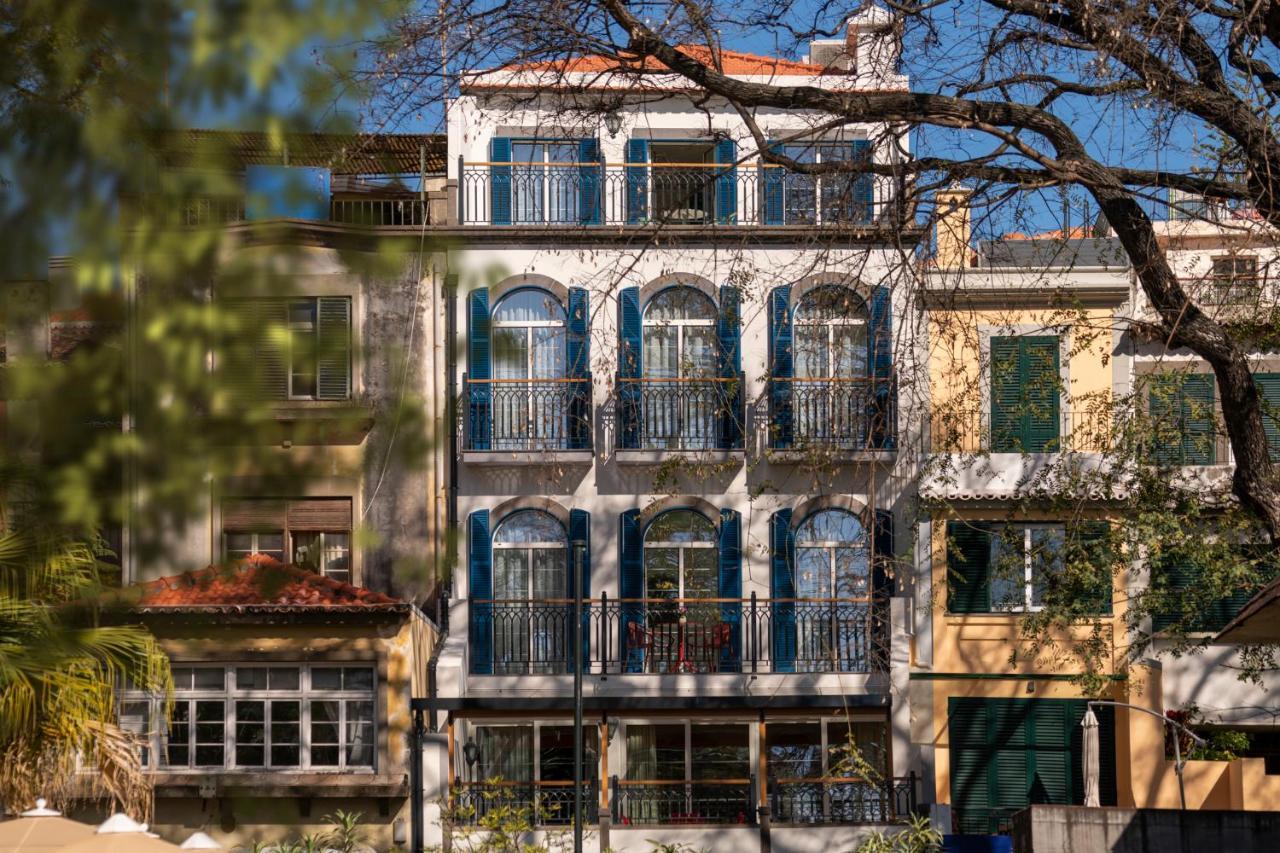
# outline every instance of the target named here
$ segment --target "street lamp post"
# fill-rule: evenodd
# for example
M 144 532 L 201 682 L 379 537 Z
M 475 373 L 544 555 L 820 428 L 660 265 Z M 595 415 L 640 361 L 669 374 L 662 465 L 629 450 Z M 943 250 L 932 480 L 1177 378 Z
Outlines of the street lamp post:
M 574 764 L 573 835 L 574 853 L 583 853 L 583 799 L 582 794 L 584 745 L 582 732 L 583 714 L 582 675 L 583 671 L 582 624 L 582 608 L 583 604 L 582 575 L 586 546 L 584 540 L 574 540 L 573 545 L 573 581 L 574 597 L 572 637 L 574 668 Z

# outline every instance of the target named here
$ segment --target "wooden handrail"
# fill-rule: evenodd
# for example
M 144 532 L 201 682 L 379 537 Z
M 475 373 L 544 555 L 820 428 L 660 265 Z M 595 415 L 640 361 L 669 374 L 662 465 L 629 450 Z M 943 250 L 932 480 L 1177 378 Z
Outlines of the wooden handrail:
M 705 377 L 652 377 L 616 378 L 617 383 L 639 383 L 643 384 L 656 383 L 690 384 L 695 383 L 719 383 L 742 382 L 741 377 L 734 377 L 730 378 L 709 376 Z
M 561 377 L 557 378 L 521 378 L 466 379 L 467 384 L 485 385 L 490 384 L 532 384 L 537 383 L 560 384 L 585 383 L 591 380 L 586 377 Z
M 463 168 L 512 167 L 551 168 L 589 168 L 594 167 L 617 168 L 688 168 L 729 170 L 734 169 L 786 169 L 787 167 L 780 164 L 750 163 L 694 163 L 672 162 L 655 163 L 651 162 L 598 162 L 582 161 L 547 163 L 518 161 L 506 162 L 481 161 L 473 162 L 468 161 L 463 164 Z M 797 176 L 807 174 L 802 172 L 796 172 Z M 821 177 L 826 174 L 812 176 Z
M 618 779 L 619 787 L 632 786 L 669 786 L 702 784 L 715 785 L 721 784 L 726 785 L 747 785 L 752 782 L 748 777 L 739 779 L 692 779 L 670 780 L 642 780 Z
M 751 604 L 752 598 L 699 598 L 695 599 L 647 598 L 609 598 L 607 602 L 617 604 L 653 604 L 668 605 L 699 604 L 703 605 L 726 604 Z M 795 603 L 816 603 L 841 604 L 874 603 L 874 597 L 870 596 L 827 598 L 763 598 L 759 597 L 754 600 L 757 604 Z M 575 599 L 567 598 L 546 598 L 544 599 L 470 599 L 471 603 L 488 604 L 541 605 L 572 605 Z M 584 604 L 604 604 L 604 599 L 583 599 Z

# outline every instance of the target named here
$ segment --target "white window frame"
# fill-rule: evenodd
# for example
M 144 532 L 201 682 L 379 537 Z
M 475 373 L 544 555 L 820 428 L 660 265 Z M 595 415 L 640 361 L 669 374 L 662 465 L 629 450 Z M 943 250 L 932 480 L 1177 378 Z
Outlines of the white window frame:
M 261 661 L 212 665 L 182 662 L 175 663 L 174 670 L 219 670 L 222 675 L 222 688 L 175 687 L 174 702 L 188 704 L 187 764 L 170 764 L 168 759 L 169 731 L 164 717 L 165 697 L 134 690 L 125 690 L 120 704 L 148 703 L 149 724 L 143 746 L 153 756 L 150 769 L 169 772 L 376 773 L 379 763 L 380 710 L 379 691 L 381 685 L 375 662 L 369 661 L 329 661 L 309 663 L 282 661 Z M 271 764 L 271 724 L 269 711 L 264 715 L 263 764 L 239 765 L 236 760 L 236 704 L 240 701 L 299 701 L 299 764 L 275 766 Z M 220 701 L 223 705 L 222 765 L 196 764 L 196 740 L 194 706 L 198 701 Z M 318 701 L 338 702 L 338 764 L 313 764 L 311 754 L 311 703 Z M 371 764 L 347 764 L 347 753 L 352 744 L 348 742 L 347 707 L 350 702 L 368 702 L 372 708 L 370 750 Z M 297 669 L 299 686 L 296 690 L 240 689 L 236 687 L 236 670 L 243 669 Z M 373 676 L 370 690 L 314 689 L 312 685 L 313 670 L 330 668 L 367 670 Z
M 803 309 L 806 292 L 796 303 L 792 318 L 793 332 L 792 352 L 797 352 L 799 348 L 794 340 L 797 331 L 802 328 L 820 328 L 825 331 L 826 341 L 826 375 L 818 376 L 794 377 L 802 381 L 828 381 L 840 379 L 863 379 L 867 376 L 847 377 L 837 376 L 833 360 L 836 347 L 834 336 L 837 328 L 863 327 L 867 350 L 864 355 L 869 376 L 871 369 L 869 316 L 857 317 L 823 318 L 805 318 Z M 816 290 L 841 287 L 837 285 L 821 285 Z M 796 372 L 793 362 L 793 373 Z
M 1065 544 L 1066 524 L 1058 522 L 1030 522 L 1005 525 L 996 529 L 996 533 L 992 538 L 993 543 L 1004 542 L 1004 532 L 1009 526 L 1022 530 L 1023 579 L 1021 603 L 1006 603 L 996 601 L 991 589 L 987 592 L 991 598 L 991 612 L 1012 613 L 1032 613 L 1042 611 L 1045 605 L 1034 604 L 1034 591 L 1037 579 L 1032 541 L 1033 530 L 1058 530 Z M 991 571 L 996 571 L 998 567 L 997 563 L 992 561 Z
M 572 170 L 576 172 L 580 167 L 578 161 L 577 140 L 524 138 L 516 137 L 511 140 L 512 151 L 511 202 L 512 222 L 516 224 L 560 224 L 576 222 L 582 213 L 578 210 L 580 189 L 576 173 L 571 184 L 574 200 L 572 210 L 555 210 L 556 216 L 552 216 L 552 194 L 560 189 L 553 181 L 556 169 Z M 520 181 L 525 180 L 532 190 L 534 176 L 539 177 L 540 191 L 535 217 L 521 217 L 517 191 Z M 515 159 L 515 147 L 520 145 L 537 147 L 541 153 L 540 161 L 523 161 Z M 553 161 L 549 156 L 551 146 L 569 146 L 572 159 L 568 161 Z
M 676 549 L 678 554 L 677 570 L 678 574 L 677 592 L 676 601 L 686 601 L 685 588 L 685 569 L 686 551 L 692 549 L 718 549 L 718 544 L 715 540 L 715 525 L 698 511 L 690 509 L 676 509 L 671 512 L 688 512 L 693 513 L 711 526 L 713 534 L 712 542 L 693 542 L 673 540 L 659 540 L 649 541 L 648 530 L 642 540 L 641 553 L 644 573 L 644 590 L 646 599 L 651 599 L 655 604 L 659 598 L 650 593 L 649 563 L 647 557 L 649 548 Z M 718 578 L 718 565 L 714 571 Z

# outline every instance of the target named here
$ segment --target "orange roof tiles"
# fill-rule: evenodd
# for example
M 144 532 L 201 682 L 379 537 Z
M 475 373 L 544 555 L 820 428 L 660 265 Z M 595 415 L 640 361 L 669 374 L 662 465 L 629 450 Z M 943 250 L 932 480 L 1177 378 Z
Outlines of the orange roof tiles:
M 665 65 L 652 57 L 645 57 L 642 63 L 630 58 L 595 55 L 587 55 L 563 60 L 507 66 L 504 71 L 552 71 L 560 73 L 643 72 L 657 73 L 670 71 Z M 730 75 L 798 75 L 811 76 L 830 72 L 825 66 L 728 50 L 719 50 L 718 54 L 723 72 Z M 678 51 L 708 66 L 715 66 L 713 52 L 705 45 L 676 45 Z
M 138 606 L 144 608 L 169 608 L 246 606 L 307 607 L 383 607 L 404 605 L 399 599 L 323 576 L 294 565 L 284 565 L 269 557 L 257 556 L 233 566 L 212 566 L 196 571 L 163 578 L 143 584 Z

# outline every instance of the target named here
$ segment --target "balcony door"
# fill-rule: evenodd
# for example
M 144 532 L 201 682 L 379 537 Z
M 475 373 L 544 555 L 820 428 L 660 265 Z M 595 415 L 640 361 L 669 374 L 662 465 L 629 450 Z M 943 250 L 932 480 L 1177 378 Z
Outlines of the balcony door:
M 844 510 L 828 509 L 811 515 L 797 528 L 795 537 L 796 631 L 797 650 L 795 665 L 797 671 L 864 671 L 868 663 L 871 581 L 870 541 L 866 529 L 857 516 Z
M 641 414 L 644 446 L 653 449 L 711 449 L 716 447 L 718 417 L 721 407 L 717 369 L 716 307 L 706 295 L 691 287 L 673 287 L 659 293 L 648 302 L 643 317 Z
M 493 536 L 493 567 L 494 601 L 492 618 L 493 636 L 494 674 L 552 673 L 565 671 L 570 649 L 567 642 L 572 638 L 570 613 L 564 602 L 568 594 L 567 539 L 564 527 L 552 516 L 537 510 L 521 510 L 509 516 L 500 523 Z
M 814 289 L 804 295 L 795 309 L 793 321 L 794 351 L 794 375 L 792 395 L 795 437 L 798 442 L 820 441 L 824 444 L 860 446 L 866 440 L 870 395 L 870 370 L 868 318 L 865 302 L 848 288 L 831 286 Z
M 653 672 L 713 672 L 727 637 L 719 605 L 715 603 L 719 588 L 717 536 L 714 525 L 701 514 L 691 510 L 675 510 L 662 514 L 649 525 L 644 540 L 645 595 L 647 600 L 644 644 L 650 653 L 648 658 Z
M 577 223 L 579 218 L 579 173 L 577 165 L 579 147 L 577 141 L 546 142 L 513 140 L 511 144 L 511 190 L 513 221 L 517 224 L 528 223 Z
M 564 308 L 556 298 L 546 291 L 528 288 L 514 291 L 501 300 L 494 311 L 491 323 L 493 360 L 492 417 L 492 448 L 498 450 L 555 449 L 562 447 L 567 435 L 566 350 L 566 320 Z

